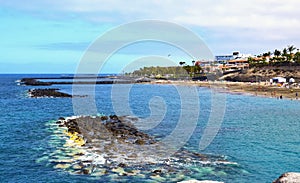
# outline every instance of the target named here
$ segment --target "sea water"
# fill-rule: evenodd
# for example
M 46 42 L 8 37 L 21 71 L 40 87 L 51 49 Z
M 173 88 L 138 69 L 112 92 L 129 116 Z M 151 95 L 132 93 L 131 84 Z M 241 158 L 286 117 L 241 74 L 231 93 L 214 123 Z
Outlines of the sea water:
M 221 157 L 225 157 L 227 161 L 234 163 L 227 166 L 214 165 L 207 168 L 198 167 L 199 175 L 186 175 L 192 178 L 201 180 L 206 179 L 228 182 L 270 182 L 278 177 L 282 173 L 292 171 L 300 171 L 300 126 L 299 122 L 300 116 L 300 101 L 292 100 L 279 100 L 272 98 L 265 98 L 246 95 L 226 94 L 225 112 L 220 129 L 211 144 L 205 150 L 199 150 L 199 142 L 207 124 L 212 108 L 212 90 L 205 88 L 197 88 L 200 102 L 199 120 L 196 128 L 184 148 L 190 151 Z M 108 176 L 92 177 L 88 175 L 74 175 L 55 167 L 49 160 L 50 156 L 63 146 L 63 141 L 53 141 L 56 137 L 51 128 L 51 124 L 61 116 L 70 116 L 74 115 L 71 98 L 28 98 L 26 91 L 33 88 L 46 88 L 44 87 L 20 86 L 16 81 L 24 77 L 59 77 L 59 75 L 0 75 L 0 110 L 1 114 L 0 123 L 0 172 L 1 182 L 89 182 L 126 181 L 139 182 L 152 181 L 141 177 L 107 179 Z M 130 111 L 138 117 L 145 118 L 151 116 L 151 108 L 148 103 L 154 98 L 160 98 L 157 103 L 152 103 L 152 107 L 160 108 L 165 111 L 161 122 L 147 132 L 162 139 L 172 133 L 180 116 L 182 99 L 175 86 L 169 85 L 134 84 L 128 94 Z M 95 91 L 95 99 L 98 112 L 106 115 L 115 114 L 112 93 L 113 85 L 97 85 Z M 63 92 L 72 93 L 72 85 L 55 85 L 46 87 L 60 88 Z M 192 115 L 198 110 L 192 108 L 188 110 Z

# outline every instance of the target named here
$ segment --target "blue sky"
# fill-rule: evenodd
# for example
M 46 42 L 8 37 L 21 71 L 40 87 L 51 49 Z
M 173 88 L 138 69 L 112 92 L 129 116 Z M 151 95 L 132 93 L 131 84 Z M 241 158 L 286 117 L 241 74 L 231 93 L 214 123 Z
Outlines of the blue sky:
M 153 0 L 129 1 L 116 0 L 112 1 L 104 0 L 67 0 L 55 1 L 47 0 L 25 1 L 12 0 L 8 1 L 0 0 L 0 34 L 1 38 L 0 47 L 0 73 L 74 73 L 80 60 L 90 44 L 94 42 L 97 38 L 113 28 L 126 23 L 139 20 L 152 19 L 173 22 L 188 28 L 202 38 L 214 55 L 231 53 L 233 51 L 256 54 L 282 48 L 292 44 L 300 48 L 300 12 L 298 8 L 300 4 L 299 0 L 288 0 L 284 1 L 272 0 L 247 0 L 243 1 L 229 0 L 213 0 L 161 1 Z M 169 46 L 155 43 L 146 45 L 138 44 L 122 50 L 113 56 L 102 72 L 119 72 L 123 62 L 128 62 L 146 55 L 153 55 L 166 56 L 172 54 L 170 58 L 175 62 L 190 58 L 186 57 L 177 50 Z

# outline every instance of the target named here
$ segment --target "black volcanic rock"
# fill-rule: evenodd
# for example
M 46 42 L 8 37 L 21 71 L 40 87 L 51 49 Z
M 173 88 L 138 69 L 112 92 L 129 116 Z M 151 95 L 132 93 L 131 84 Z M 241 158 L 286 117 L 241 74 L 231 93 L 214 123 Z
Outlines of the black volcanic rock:
M 152 144 L 156 142 L 154 138 L 143 132 L 138 130 L 132 123 L 126 122 L 119 118 L 114 114 L 110 119 L 107 117 L 92 117 L 88 116 L 76 118 L 77 119 L 72 119 L 64 120 L 64 127 L 67 127 L 67 131 L 71 133 L 75 133 L 82 134 L 84 138 L 88 141 L 90 141 L 95 138 L 100 138 L 96 135 L 91 135 L 91 131 L 99 132 L 102 136 L 108 136 L 119 139 L 128 143 L 140 145 Z
M 152 176 L 163 176 L 166 174 L 174 174 L 179 172 L 183 174 L 188 171 L 182 169 L 186 168 L 186 164 L 190 164 L 194 167 L 199 166 L 208 166 L 207 162 L 213 161 L 214 167 L 216 163 L 220 166 L 226 166 L 229 162 L 222 157 L 204 155 L 194 152 L 180 149 L 170 157 L 160 157 L 167 149 L 165 144 L 135 127 L 135 123 L 140 119 L 130 116 L 119 116 L 114 115 L 110 116 L 77 116 L 64 118 L 60 118 L 56 121 L 57 126 L 64 129 L 58 131 L 69 137 L 64 146 L 66 149 L 58 147 L 63 150 L 58 153 L 66 152 L 66 159 L 63 161 L 57 160 L 56 155 L 52 162 L 59 163 L 59 168 L 65 162 L 70 165 L 66 170 L 70 170 L 76 174 L 89 174 L 94 175 L 96 174 L 101 176 L 106 174 L 111 173 L 123 176 L 134 176 L 141 171 L 146 174 Z M 79 145 L 81 150 L 70 156 L 70 151 L 69 147 L 73 148 Z
M 57 91 L 60 89 L 32 89 L 28 90 L 28 92 L 29 96 L 33 98 L 42 97 L 53 97 L 57 98 L 58 97 L 67 98 L 71 98 L 72 96 L 72 95 L 64 93 Z
M 25 85 L 32 86 L 49 86 L 53 84 L 49 82 L 43 82 L 35 80 L 37 79 L 31 78 L 23 78 L 22 80 L 21 78 L 21 83 Z
M 109 78 L 112 80 L 101 80 L 99 81 L 92 77 L 82 77 L 83 78 L 87 78 L 94 79 L 96 80 L 86 81 L 77 81 L 76 79 L 82 78 L 81 77 L 77 78 L 69 77 L 62 77 L 44 78 L 24 78 L 20 80 L 21 84 L 29 86 L 48 86 L 60 84 L 61 85 L 80 84 L 130 84 L 135 83 L 135 81 L 131 79 L 127 80 L 123 80 L 120 76 L 119 80 L 118 78 L 113 79 L 107 76 L 108 77 L 96 77 L 99 78 Z M 64 81 L 62 80 L 67 78 L 68 79 L 75 79 L 76 80 L 69 81 Z M 50 81 L 43 81 L 39 81 L 39 79 L 49 79 Z M 51 81 L 51 80 L 51 79 L 60 80 L 62 81 Z

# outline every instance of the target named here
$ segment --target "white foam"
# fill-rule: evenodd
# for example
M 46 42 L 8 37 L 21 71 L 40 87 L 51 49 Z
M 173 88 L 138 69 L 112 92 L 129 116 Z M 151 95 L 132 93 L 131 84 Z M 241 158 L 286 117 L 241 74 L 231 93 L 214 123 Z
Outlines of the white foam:
M 239 164 L 235 162 L 225 161 L 216 161 L 217 164 L 232 165 L 237 165 Z
M 83 116 L 69 116 L 71 117 L 67 117 L 66 116 L 65 121 L 70 120 L 77 119 Z

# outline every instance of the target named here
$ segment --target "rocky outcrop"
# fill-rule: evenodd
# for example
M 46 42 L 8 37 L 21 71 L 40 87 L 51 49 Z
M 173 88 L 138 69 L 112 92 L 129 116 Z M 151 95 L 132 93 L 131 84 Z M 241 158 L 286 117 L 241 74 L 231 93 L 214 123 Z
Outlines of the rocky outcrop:
M 89 174 L 95 176 L 99 176 L 111 174 L 119 176 L 146 176 L 150 179 L 160 182 L 176 182 L 184 180 L 187 173 L 191 175 L 198 174 L 204 169 L 208 176 L 214 172 L 218 173 L 219 169 L 210 168 L 209 166 L 217 166 L 220 168 L 228 165 L 233 166 L 237 164 L 225 160 L 224 157 L 218 156 L 205 155 L 183 149 L 179 150 L 174 154 L 162 159 L 158 156 L 165 151 L 164 144 L 158 140 L 135 127 L 139 119 L 135 117 L 127 116 L 120 116 L 112 115 L 110 116 L 86 116 L 62 117 L 53 123 L 55 134 L 66 142 L 64 145 L 58 147 L 57 153 L 52 153 L 49 161 L 54 164 L 55 168 L 63 169 L 75 174 Z M 190 165 L 191 169 L 187 171 L 185 167 Z M 53 144 L 61 144 L 57 142 Z
M 120 117 L 120 118 L 115 115 L 108 116 L 94 117 L 87 116 L 81 117 L 74 119 L 62 120 L 58 120 L 57 123 L 62 127 L 67 127 L 67 132 L 70 137 L 76 139 L 80 139 L 78 144 L 83 145 L 86 143 L 92 142 L 96 137 L 101 139 L 106 138 L 111 138 L 109 139 L 115 138 L 125 143 L 137 144 L 138 145 L 153 144 L 156 142 L 153 137 L 152 137 L 147 134 L 140 131 L 131 123 L 127 122 Z M 85 143 L 81 143 L 84 139 Z M 94 133 L 96 129 L 97 133 Z
M 72 96 L 72 95 L 64 93 L 57 91 L 60 89 L 32 89 L 28 90 L 28 95 L 33 98 L 46 97 L 51 97 L 58 98 L 56 97 L 71 98 Z
M 20 83 L 23 85 L 32 86 L 45 86 L 58 85 L 62 85 L 81 84 L 79 85 L 86 84 L 128 84 L 137 83 L 140 81 L 135 81 L 131 79 L 118 78 L 119 77 L 114 78 L 106 77 L 98 77 L 94 78 L 88 77 L 84 78 L 74 78 L 74 80 L 71 80 L 71 77 L 66 79 L 70 79 L 70 81 L 62 81 L 66 78 L 65 77 L 58 77 L 60 78 L 54 77 L 54 78 L 25 78 L 21 79 Z M 97 78 L 109 78 L 112 80 L 97 80 Z M 75 80 L 78 79 L 91 79 L 89 80 L 84 81 Z M 39 79 L 47 79 L 51 81 L 49 81 L 39 81 Z M 50 80 L 52 79 L 59 80 L 57 81 L 52 81 Z
M 300 181 L 300 173 L 293 172 L 290 172 L 282 174 L 279 178 L 272 182 L 275 183 L 299 183 Z
M 53 85 L 49 82 L 42 82 L 37 80 L 33 78 L 22 78 L 20 82 L 25 85 L 32 86 L 48 86 Z

